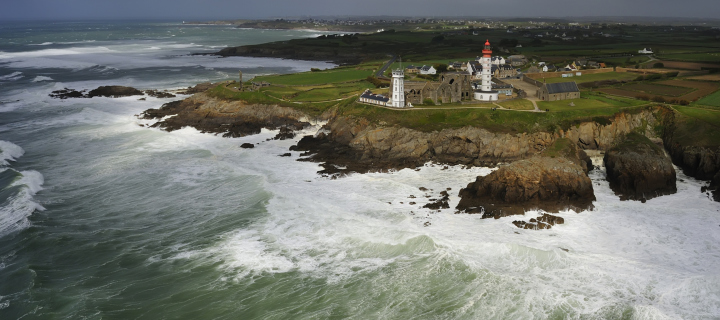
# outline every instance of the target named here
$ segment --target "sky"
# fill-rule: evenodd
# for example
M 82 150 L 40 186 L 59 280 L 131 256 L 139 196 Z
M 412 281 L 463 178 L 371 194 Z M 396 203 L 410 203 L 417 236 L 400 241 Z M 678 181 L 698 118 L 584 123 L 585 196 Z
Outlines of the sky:
M 257 0 L 253 1 L 247 0 L 1 0 L 0 21 L 27 20 L 162 19 L 203 20 L 238 19 L 255 19 L 304 16 L 411 16 L 431 17 L 436 16 L 520 17 L 646 16 L 653 17 L 720 18 L 720 0 L 514 0 Z

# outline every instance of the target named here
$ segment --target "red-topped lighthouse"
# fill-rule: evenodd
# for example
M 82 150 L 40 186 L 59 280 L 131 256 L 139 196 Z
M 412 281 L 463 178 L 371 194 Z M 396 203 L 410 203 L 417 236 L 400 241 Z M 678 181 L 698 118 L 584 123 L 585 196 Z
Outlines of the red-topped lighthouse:
M 490 45 L 489 40 L 486 40 L 486 42 L 482 51 L 483 55 L 483 57 L 491 58 L 491 55 L 492 53 Z
M 487 101 L 497 101 L 499 96 L 498 92 L 492 90 L 492 84 L 491 80 L 492 76 L 492 69 L 491 58 L 492 52 L 489 41 L 487 39 L 484 48 L 482 51 L 483 56 L 479 61 L 482 67 L 481 76 L 481 83 L 480 90 L 475 92 L 474 95 L 476 100 Z

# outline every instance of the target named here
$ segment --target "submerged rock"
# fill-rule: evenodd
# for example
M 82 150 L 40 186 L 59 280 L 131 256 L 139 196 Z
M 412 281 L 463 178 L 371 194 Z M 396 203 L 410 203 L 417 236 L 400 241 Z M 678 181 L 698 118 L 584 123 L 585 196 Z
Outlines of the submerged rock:
M 646 200 L 665 195 L 677 193 L 676 180 L 676 173 L 671 161 L 665 154 L 663 150 L 645 137 L 636 133 L 631 133 L 619 144 L 606 152 L 604 159 L 609 183 L 612 190 L 623 200 Z

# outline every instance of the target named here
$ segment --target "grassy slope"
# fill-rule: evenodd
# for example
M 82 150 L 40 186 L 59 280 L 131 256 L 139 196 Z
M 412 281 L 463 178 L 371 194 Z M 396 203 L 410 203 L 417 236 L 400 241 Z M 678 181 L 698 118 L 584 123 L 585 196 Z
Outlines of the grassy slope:
M 524 99 L 517 99 L 504 102 L 502 102 L 498 103 L 505 108 L 515 110 L 534 110 L 534 107 L 531 101 Z
M 674 134 L 674 140 L 684 145 L 690 145 L 708 147 L 720 146 L 720 111 L 683 106 L 674 106 L 673 108 L 678 111 L 675 123 L 676 127 Z

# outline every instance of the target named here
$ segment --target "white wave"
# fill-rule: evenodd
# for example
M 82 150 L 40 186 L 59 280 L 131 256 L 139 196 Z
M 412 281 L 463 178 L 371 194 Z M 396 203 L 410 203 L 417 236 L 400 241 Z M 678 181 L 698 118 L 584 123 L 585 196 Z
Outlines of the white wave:
M 9 187 L 20 187 L 17 193 L 11 196 L 2 203 L 0 207 L 0 237 L 5 236 L 6 234 L 27 228 L 30 224 L 28 217 L 37 210 L 42 211 L 46 209 L 34 201 L 33 196 L 42 189 L 44 178 L 38 171 L 23 171 L 19 173 L 19 179 L 16 179 Z M 4 169 L 15 171 L 13 169 Z
M 31 46 L 45 46 L 54 44 L 54 42 L 43 42 L 45 43 L 35 44 L 28 44 Z
M 54 80 L 50 77 L 44 76 L 37 76 L 31 81 L 34 82 L 51 81 L 53 81 Z
M 0 140 L 0 166 L 5 166 L 9 165 L 8 161 L 14 161 L 20 157 L 24 154 L 24 150 L 20 147 L 8 141 Z
M 0 76 L 0 81 L 15 81 L 20 79 L 24 77 L 22 72 L 14 72 L 8 75 Z

